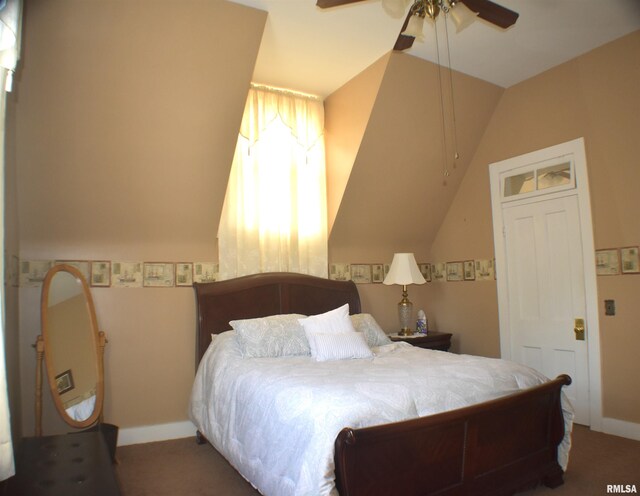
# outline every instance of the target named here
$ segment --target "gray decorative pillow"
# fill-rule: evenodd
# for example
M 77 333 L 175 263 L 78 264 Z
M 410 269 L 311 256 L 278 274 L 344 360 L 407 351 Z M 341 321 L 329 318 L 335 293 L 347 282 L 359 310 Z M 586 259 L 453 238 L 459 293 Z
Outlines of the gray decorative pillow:
M 391 341 L 383 330 L 374 319 L 372 315 L 368 314 L 356 314 L 351 316 L 351 320 L 356 331 L 364 333 L 368 346 L 371 347 L 386 345 L 391 343 Z
M 306 317 L 300 314 L 285 314 L 261 318 L 230 321 L 230 324 L 236 332 L 243 356 L 252 358 L 306 355 L 310 355 L 310 348 L 302 326 L 297 320 Z

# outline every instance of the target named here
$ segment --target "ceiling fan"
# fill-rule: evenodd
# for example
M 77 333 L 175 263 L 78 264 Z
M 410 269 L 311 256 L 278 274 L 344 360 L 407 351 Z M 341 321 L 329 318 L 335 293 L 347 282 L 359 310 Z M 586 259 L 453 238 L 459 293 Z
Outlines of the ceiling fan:
M 519 14 L 511 10 L 501 6 L 489 0 L 382 0 L 383 9 L 392 17 L 401 18 L 404 14 L 406 7 L 413 1 L 399 35 L 394 46 L 394 50 L 402 51 L 411 47 L 416 39 L 422 42 L 422 29 L 424 20 L 427 16 L 434 21 L 441 11 L 452 16 L 458 31 L 469 25 L 476 16 L 504 29 L 514 24 L 518 18 Z M 324 9 L 359 2 L 364 0 L 317 0 L 317 6 Z

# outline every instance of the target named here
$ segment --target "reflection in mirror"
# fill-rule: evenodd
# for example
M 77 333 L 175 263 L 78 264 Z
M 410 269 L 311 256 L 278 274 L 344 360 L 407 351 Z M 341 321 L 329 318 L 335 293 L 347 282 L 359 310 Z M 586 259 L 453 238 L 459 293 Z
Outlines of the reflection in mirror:
M 571 163 L 569 162 L 559 164 L 548 167 L 542 168 L 537 171 L 538 181 L 537 189 L 539 190 L 570 184 L 571 180 Z
M 530 171 L 512 176 L 506 178 L 504 184 L 504 196 L 507 197 L 531 192 L 535 189 L 534 176 L 534 171 Z
M 87 283 L 79 271 L 73 267 L 62 264 L 53 267 L 47 274 L 43 283 L 41 310 L 44 353 L 49 384 L 56 408 L 65 422 L 75 427 L 89 427 L 101 418 L 103 399 L 103 360 L 104 334 L 98 331 L 93 303 Z M 37 417 L 41 412 L 41 406 L 37 397 Z M 36 432 L 41 429 L 40 418 L 37 418 Z
M 47 304 L 48 312 L 49 352 L 47 360 L 52 362 L 50 366 L 55 379 L 57 391 L 65 411 L 74 420 L 83 421 L 90 417 L 94 410 L 97 384 L 97 376 L 95 340 L 92 331 L 90 316 L 86 308 L 86 303 L 81 282 L 68 272 L 59 272 L 52 278 Z

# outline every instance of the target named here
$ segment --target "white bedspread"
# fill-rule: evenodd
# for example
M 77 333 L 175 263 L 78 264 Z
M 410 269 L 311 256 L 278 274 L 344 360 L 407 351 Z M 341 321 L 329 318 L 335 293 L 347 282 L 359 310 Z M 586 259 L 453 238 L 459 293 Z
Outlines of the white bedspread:
M 373 349 L 376 358 L 316 363 L 311 357 L 243 358 L 232 331 L 215 336 L 200 364 L 193 387 L 190 409 L 191 419 L 206 437 L 253 486 L 266 496 L 306 495 L 311 496 L 335 495 L 334 474 L 334 440 L 343 427 L 361 427 L 399 421 L 458 408 L 485 401 L 542 383 L 549 380 L 532 369 L 508 361 L 420 349 L 405 343 L 395 343 Z M 565 438 L 559 449 L 559 462 L 564 468 L 568 459 L 573 412 L 563 396 L 565 415 Z

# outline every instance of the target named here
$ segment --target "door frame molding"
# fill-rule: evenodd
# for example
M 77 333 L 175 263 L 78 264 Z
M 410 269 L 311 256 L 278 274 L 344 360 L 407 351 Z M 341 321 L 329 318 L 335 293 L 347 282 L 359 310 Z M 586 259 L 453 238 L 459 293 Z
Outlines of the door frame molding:
M 584 138 L 580 138 L 567 142 L 494 163 L 489 165 L 494 241 L 497 272 L 498 313 L 499 317 L 501 358 L 511 359 L 511 336 L 510 332 L 508 302 L 509 291 L 507 279 L 501 269 L 506 266 L 506 248 L 504 240 L 504 224 L 502 212 L 501 175 L 510 170 L 566 155 L 573 155 L 576 188 L 562 193 L 551 193 L 549 197 L 577 195 L 581 229 L 584 275 L 587 332 L 588 336 L 587 345 L 589 376 L 590 428 L 596 431 L 602 431 L 602 390 L 600 340 L 595 256 L 593 227 Z M 525 203 L 532 202 L 532 197 L 521 200 Z

